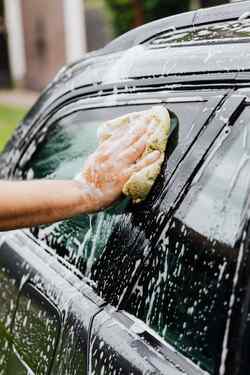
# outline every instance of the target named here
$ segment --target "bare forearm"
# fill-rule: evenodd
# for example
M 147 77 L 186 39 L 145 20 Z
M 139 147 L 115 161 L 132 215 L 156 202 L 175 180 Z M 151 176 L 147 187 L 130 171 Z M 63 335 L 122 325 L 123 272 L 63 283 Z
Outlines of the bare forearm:
M 14 182 L 0 181 L 0 231 L 21 228 L 41 224 L 47 224 L 68 218 L 81 213 L 95 212 L 107 207 L 117 200 L 121 195 L 123 187 L 132 174 L 158 162 L 161 155 L 158 150 L 145 155 L 142 159 L 138 160 L 143 154 L 147 143 L 155 139 L 154 131 L 158 131 L 155 124 L 156 118 L 159 123 L 167 122 L 169 118 L 168 112 L 163 107 L 154 110 L 134 114 L 124 122 L 124 116 L 118 121 L 118 125 L 122 123 L 122 128 L 119 126 L 111 132 L 107 131 L 106 136 L 100 140 L 100 144 L 95 152 L 89 156 L 78 176 L 78 181 L 50 181 L 41 180 Z M 135 121 L 135 125 L 131 126 L 131 120 Z
M 40 224 L 47 224 L 82 213 L 85 213 L 89 211 L 88 197 L 84 193 L 79 183 L 75 181 L 45 181 L 6 182 L 0 182 L 0 230 L 7 230 L 20 228 Z

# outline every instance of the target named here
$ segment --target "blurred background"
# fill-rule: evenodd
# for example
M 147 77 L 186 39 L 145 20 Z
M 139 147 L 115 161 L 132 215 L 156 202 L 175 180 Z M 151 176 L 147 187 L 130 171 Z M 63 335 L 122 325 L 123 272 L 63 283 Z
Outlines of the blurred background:
M 218 5 L 230 2 L 229 0 L 41 0 L 0 0 L 0 152 L 16 125 L 37 98 L 40 92 L 54 76 L 61 67 L 82 57 L 85 53 L 102 47 L 115 37 L 133 28 L 154 20 L 171 15 L 190 10 Z

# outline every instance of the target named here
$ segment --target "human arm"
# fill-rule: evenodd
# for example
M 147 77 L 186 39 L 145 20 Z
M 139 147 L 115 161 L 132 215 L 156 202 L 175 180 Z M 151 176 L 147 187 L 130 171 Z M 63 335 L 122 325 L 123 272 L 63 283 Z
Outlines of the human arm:
M 87 160 L 81 172 L 79 180 L 63 181 L 38 180 L 30 181 L 0 181 L 0 230 L 9 230 L 41 224 L 46 224 L 74 216 L 81 213 L 86 213 L 95 212 L 104 208 L 110 205 L 120 197 L 123 186 L 133 172 L 139 170 L 148 165 L 156 161 L 159 156 L 158 152 L 153 153 L 142 161 L 136 162 L 143 152 L 145 148 L 149 130 L 147 128 L 145 123 L 135 127 L 133 131 L 129 131 L 124 135 L 117 131 L 109 140 L 102 143 L 98 148 Z

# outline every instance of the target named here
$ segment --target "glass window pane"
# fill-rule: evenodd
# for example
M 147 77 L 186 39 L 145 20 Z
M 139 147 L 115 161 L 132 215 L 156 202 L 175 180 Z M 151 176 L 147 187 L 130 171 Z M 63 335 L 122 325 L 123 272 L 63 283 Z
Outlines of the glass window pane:
M 150 105 L 139 105 L 126 107 L 107 108 L 84 111 L 80 110 L 61 119 L 51 125 L 44 141 L 40 144 L 30 160 L 23 169 L 23 176 L 27 178 L 41 178 L 66 179 L 74 177 L 81 169 L 86 158 L 97 146 L 96 134 L 98 125 L 102 122 L 130 112 L 147 109 Z M 137 216 L 137 208 L 129 205 L 128 199 L 123 199 L 119 203 L 104 211 L 93 215 L 82 215 L 52 225 L 35 228 L 33 232 L 53 248 L 62 256 L 78 267 L 84 273 L 89 275 L 92 265 L 102 252 L 116 226 L 120 221 L 129 220 L 131 213 Z M 173 104 L 168 105 L 175 127 L 168 150 L 168 167 L 164 171 L 165 175 L 159 178 L 158 188 L 173 171 L 192 141 L 200 130 L 202 126 L 199 113 L 203 110 L 210 111 L 209 104 L 204 99 L 204 102 L 192 102 Z

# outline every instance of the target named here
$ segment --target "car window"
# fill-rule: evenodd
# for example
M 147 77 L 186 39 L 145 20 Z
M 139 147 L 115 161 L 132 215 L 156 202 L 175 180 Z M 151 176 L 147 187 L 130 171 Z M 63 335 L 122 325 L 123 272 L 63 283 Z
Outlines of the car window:
M 148 105 L 126 106 L 88 110 L 78 110 L 55 121 L 50 126 L 45 139 L 37 148 L 28 162 L 21 169 L 24 178 L 50 178 L 59 179 L 72 178 L 79 172 L 87 155 L 96 148 L 97 142 L 96 135 L 97 127 L 101 122 L 135 110 L 144 110 L 150 106 Z M 83 273 L 90 275 L 92 265 L 102 252 L 106 245 L 116 225 L 122 220 L 130 220 L 131 215 L 138 215 L 137 207 L 132 207 L 127 199 L 123 199 L 116 205 L 102 212 L 92 215 L 82 215 L 52 225 L 36 227 L 32 231 L 39 239 L 55 249 L 57 253 L 76 265 Z M 177 103 L 171 102 L 167 106 L 171 114 L 171 119 L 174 129 L 169 143 L 167 159 L 167 168 L 163 168 L 163 173 L 152 192 L 152 196 L 160 190 L 161 186 L 174 170 L 194 139 L 200 131 L 204 123 L 204 115 L 209 116 L 213 107 L 205 100 L 193 100 L 182 102 L 178 98 Z
M 116 300 L 113 291 L 117 275 L 115 269 L 109 262 L 110 251 L 102 261 L 106 267 L 100 265 L 96 272 L 101 272 L 99 287 L 105 299 L 111 296 L 116 304 L 144 321 L 168 342 L 204 369 L 212 373 L 219 368 L 223 344 L 227 337 L 226 324 L 231 306 L 238 269 L 241 259 L 240 245 L 242 228 L 246 218 L 245 208 L 249 200 L 250 184 L 250 109 L 246 108 L 233 127 L 225 129 L 218 139 L 202 168 L 194 180 L 185 198 L 177 210 L 173 218 L 164 222 L 164 212 L 159 211 L 154 217 L 144 214 L 143 221 L 150 219 L 151 232 L 157 231 L 157 226 L 161 228 L 161 234 L 147 233 L 143 235 L 137 220 L 132 223 L 134 234 L 137 230 L 137 237 L 132 240 L 123 229 L 124 225 L 116 229 L 120 231 L 112 240 L 114 253 L 115 247 L 119 248 L 120 256 L 116 250 L 116 256 L 124 266 L 119 268 L 119 274 L 127 274 L 127 279 L 134 278 L 135 282 L 131 289 L 120 295 L 120 299 Z M 122 238 L 130 244 L 131 253 L 129 257 L 119 242 Z M 140 260 L 144 257 L 143 264 Z

